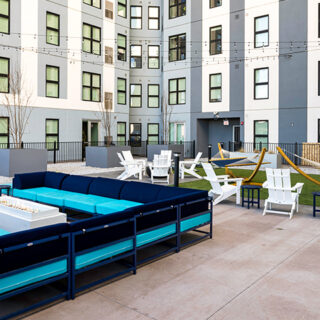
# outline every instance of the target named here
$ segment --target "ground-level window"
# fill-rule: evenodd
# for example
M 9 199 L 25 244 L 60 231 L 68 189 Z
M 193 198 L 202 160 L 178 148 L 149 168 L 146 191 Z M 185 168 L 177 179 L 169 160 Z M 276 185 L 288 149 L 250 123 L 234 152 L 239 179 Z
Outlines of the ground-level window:
M 126 143 L 126 122 L 118 122 L 117 125 L 117 141 L 118 145 L 124 146 Z
M 154 123 L 152 124 L 148 124 L 148 144 L 158 144 L 159 142 L 159 124 L 154 124 Z
M 170 123 L 169 130 L 169 137 L 170 143 L 173 142 L 180 143 L 185 141 L 185 125 L 182 123 Z
M 130 145 L 133 147 L 140 147 L 141 145 L 141 123 L 131 123 L 130 126 Z
M 9 118 L 7 117 L 0 117 L 0 148 L 7 148 L 9 143 Z
M 268 148 L 268 144 L 269 138 L 268 133 L 269 135 L 269 124 L 268 120 L 257 120 L 255 121 L 254 122 L 254 147 L 256 150 L 260 150 L 264 147 Z
M 46 144 L 47 150 L 54 150 L 54 143 L 56 143 L 56 149 L 58 149 L 59 145 L 58 146 L 59 140 L 59 120 L 57 119 L 46 119 Z

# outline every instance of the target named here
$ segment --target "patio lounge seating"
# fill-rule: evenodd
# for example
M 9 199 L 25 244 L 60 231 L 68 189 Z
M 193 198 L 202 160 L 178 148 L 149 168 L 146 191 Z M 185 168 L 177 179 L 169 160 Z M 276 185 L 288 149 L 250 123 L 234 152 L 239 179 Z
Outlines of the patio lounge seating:
M 125 180 L 133 176 L 138 176 L 139 180 L 142 180 L 142 174 L 143 168 L 142 163 L 140 163 L 133 161 L 129 161 L 125 160 L 121 153 L 117 153 L 118 156 L 120 160 L 120 164 L 124 166 L 125 171 L 116 178 L 120 180 Z
M 191 161 L 181 161 L 180 164 L 180 176 L 183 180 L 186 173 L 195 177 L 199 179 L 203 179 L 202 178 L 196 171 L 196 166 L 200 163 L 200 159 L 202 155 L 202 152 L 198 152 L 198 153 L 195 159 Z
M 298 212 L 299 196 L 302 190 L 304 183 L 298 183 L 293 187 L 291 187 L 290 169 L 274 169 L 266 168 L 267 181 L 264 182 L 263 187 L 268 189 L 269 196 L 265 201 L 265 206 L 263 214 L 264 215 L 269 212 L 270 213 L 286 214 L 290 216 L 290 220 L 293 216 L 294 211 Z M 290 206 L 291 208 L 290 212 L 286 211 L 272 210 L 272 204 Z
M 125 161 L 125 162 L 130 163 L 134 163 L 138 165 L 138 166 L 142 166 L 142 170 L 145 175 L 146 173 L 146 160 L 141 159 L 137 159 L 139 160 L 133 158 L 131 151 L 127 150 L 129 151 L 122 151 L 123 157 Z
M 167 155 L 155 155 L 154 158 L 153 162 L 149 165 L 151 173 L 151 179 L 152 183 L 157 182 L 165 182 L 169 184 L 170 173 L 170 169 L 171 165 L 168 163 L 168 159 Z
M 243 178 L 237 178 L 229 179 L 228 176 L 224 175 L 217 176 L 214 171 L 213 166 L 209 163 L 201 163 L 204 169 L 207 176 L 203 178 L 210 182 L 212 188 L 209 192 L 209 195 L 212 196 L 217 195 L 213 202 L 213 205 L 217 205 L 217 204 L 235 194 L 236 196 L 236 204 L 240 204 L 240 190 Z M 230 183 L 236 183 L 236 185 L 228 184 Z M 223 183 L 223 185 L 220 184 Z

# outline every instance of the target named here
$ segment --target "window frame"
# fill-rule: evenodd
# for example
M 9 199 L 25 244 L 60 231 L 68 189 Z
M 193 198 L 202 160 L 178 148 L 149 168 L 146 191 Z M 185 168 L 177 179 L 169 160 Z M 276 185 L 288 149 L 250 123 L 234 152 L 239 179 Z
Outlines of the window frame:
M 126 139 L 127 129 L 126 125 L 127 123 L 123 121 L 118 121 L 117 124 L 117 143 L 118 145 L 120 141 L 121 143 L 123 142 L 119 140 L 119 137 L 124 137 L 124 145 L 126 145 Z M 119 134 L 118 127 L 119 123 L 120 124 L 124 125 L 125 133 L 123 134 Z
M 127 103 L 127 79 L 125 78 L 118 77 L 117 80 L 117 104 L 122 105 L 126 105 Z M 124 80 L 125 82 L 125 90 L 119 90 L 118 85 L 118 80 Z M 122 93 L 124 93 L 125 98 L 125 102 L 123 103 L 119 103 L 119 92 Z
M 168 104 L 171 105 L 185 105 L 187 103 L 186 98 L 187 84 L 186 77 L 180 77 L 182 78 L 177 78 L 169 79 L 168 82 L 168 89 L 169 87 L 168 93 L 169 91 Z M 171 93 L 176 93 L 176 99 L 177 103 L 176 104 L 172 104 L 170 103 L 170 99 Z M 177 90 L 175 91 L 170 91 L 170 81 L 175 81 L 177 82 L 176 85 Z M 185 102 L 183 103 L 179 103 L 179 93 L 182 93 L 180 92 L 185 92 Z M 185 81 L 185 90 L 179 90 L 179 80 L 181 80 L 184 79 Z
M 211 56 L 214 55 L 218 55 L 223 53 L 222 42 L 222 25 L 216 25 L 218 26 L 214 26 L 210 27 L 209 32 L 209 52 Z M 215 28 L 220 28 L 221 32 L 221 39 L 217 40 L 216 38 L 215 40 L 211 39 L 212 32 L 210 31 Z M 212 43 L 219 43 L 220 41 L 220 48 L 221 48 L 220 52 L 216 53 L 212 53 Z
M 209 0 L 209 8 L 211 9 L 219 7 L 223 6 L 222 5 L 222 0 L 213 0 Z M 216 5 L 216 4 L 217 1 L 221 1 L 221 4 L 220 5 Z M 215 5 L 212 6 L 212 3 L 214 3 Z
M 159 123 L 148 123 L 147 126 L 147 142 L 149 145 L 149 139 L 150 141 L 149 137 L 157 137 L 157 143 L 154 144 L 159 144 L 160 132 L 160 128 Z M 149 127 L 152 125 L 156 125 L 157 127 L 158 133 L 156 134 L 150 134 Z
M 136 83 L 130 83 L 130 106 L 128 107 L 136 109 L 138 108 L 142 108 L 142 84 Z M 133 95 L 132 92 L 131 87 L 134 86 L 139 86 L 140 88 L 140 95 Z M 140 106 L 132 106 L 131 102 L 131 98 L 140 98 Z
M 160 69 L 160 45 L 148 45 L 148 69 L 155 70 L 156 70 Z M 155 56 L 150 55 L 150 47 L 157 47 L 158 49 L 158 54 L 159 55 Z M 157 59 L 158 61 L 158 67 L 156 68 L 150 67 L 150 60 L 153 59 Z
M 57 46 L 60 46 L 60 15 L 49 11 L 46 11 L 46 44 Z M 58 17 L 58 29 L 55 29 L 51 27 L 48 27 L 47 22 L 47 18 L 48 14 L 54 15 L 54 16 Z M 50 30 L 57 32 L 58 30 L 58 44 L 56 44 L 48 42 L 47 31 Z
M 46 66 L 45 70 L 46 72 L 46 95 L 44 95 L 48 98 L 52 98 L 59 99 L 60 97 L 60 68 L 59 66 L 47 65 Z M 47 89 L 47 84 L 50 83 L 57 84 L 58 86 L 58 96 L 56 97 L 52 96 L 48 96 Z M 54 68 L 58 70 L 58 81 L 48 80 L 47 77 L 47 70 L 48 66 L 50 68 Z
M 1 34 L 5 34 L 9 35 L 11 30 L 10 31 L 11 23 L 11 18 L 10 20 L 11 14 L 11 0 L 7 0 L 8 2 L 8 15 L 0 14 L 0 17 L 4 18 L 8 20 L 8 32 L 0 32 Z
M 160 6 L 148 6 L 148 30 L 160 30 Z M 154 8 L 158 10 L 158 18 L 150 17 L 150 9 L 151 9 Z M 158 22 L 158 28 L 156 29 L 154 28 L 150 28 L 150 20 L 154 20 Z
M 170 5 L 170 0 L 168 1 L 169 9 L 168 13 L 169 17 L 169 20 L 174 19 L 181 17 L 186 16 L 187 12 L 187 0 L 185 0 L 185 2 L 182 1 L 184 0 L 174 0 L 176 3 L 172 5 Z M 173 7 L 177 7 L 177 15 L 175 16 L 171 16 L 171 8 L 175 8 Z M 183 6 L 185 7 L 185 11 L 182 10 Z M 182 12 L 186 13 L 184 14 L 178 14 Z
M 6 137 L 7 139 L 7 143 L 6 141 L 7 147 L 8 149 L 10 146 L 10 118 L 5 116 L 0 116 L 0 119 L 6 119 L 7 121 L 7 133 L 1 133 L 0 131 L 0 137 Z M 0 148 L 2 147 L 2 143 L 0 143 Z
M 10 76 L 9 78 L 10 74 L 10 59 L 6 57 L 0 57 L 0 59 L 6 60 L 8 63 L 8 74 L 1 74 L 0 72 L 0 78 L 6 78 L 7 80 L 8 86 L 8 90 L 6 92 L 4 91 L 0 91 L 0 93 L 4 93 L 4 94 L 9 93 L 10 93 Z
M 268 100 L 269 98 L 269 82 L 270 80 L 269 67 L 261 67 L 263 68 L 258 68 L 254 69 L 254 100 Z M 256 83 L 256 71 L 264 70 L 267 69 L 268 71 L 268 82 Z M 256 88 L 257 86 L 261 86 L 263 85 L 267 85 L 268 90 L 267 91 L 267 97 L 265 98 L 256 98 Z
M 182 61 L 186 60 L 187 54 L 186 56 L 187 38 L 186 33 L 182 33 L 180 34 L 169 36 L 169 62 L 173 62 Z M 185 40 L 184 45 L 185 43 L 184 50 L 184 57 L 185 58 L 181 59 L 181 52 L 183 48 L 181 45 L 181 40 L 179 40 L 181 36 L 185 36 Z M 170 45 L 172 37 L 173 38 L 177 38 L 177 45 L 175 48 L 171 48 Z M 176 55 L 177 59 L 176 60 L 172 60 L 171 57 L 171 53 L 172 51 L 176 51 Z M 178 59 L 178 54 L 179 54 L 179 58 Z M 180 52 L 180 55 L 179 53 Z
M 142 69 L 142 45 L 133 44 L 131 45 L 130 46 L 130 69 Z M 140 47 L 140 49 L 141 55 L 137 56 L 136 55 L 132 55 L 132 47 Z M 133 67 L 132 64 L 132 58 L 137 59 L 139 59 L 138 61 L 140 61 L 140 66 L 138 66 Z M 138 60 L 134 60 L 136 61 Z M 137 65 L 137 63 L 135 64 Z
M 97 103 L 101 102 L 101 74 L 89 72 L 87 71 L 83 71 L 82 74 L 82 101 L 90 102 L 94 102 Z M 93 87 L 93 83 L 92 79 L 94 75 L 100 76 L 99 77 L 99 85 L 100 83 L 99 90 L 99 99 L 98 101 L 92 100 L 92 93 L 93 89 L 97 89 L 99 87 Z M 83 90 L 84 86 L 86 88 L 90 88 L 90 100 L 85 100 L 83 96 Z M 83 82 L 83 78 L 84 74 L 89 74 L 90 76 L 90 86 L 84 85 Z
M 59 119 L 53 118 L 46 118 L 45 121 L 45 140 L 46 148 L 48 151 L 52 151 L 55 149 L 53 148 L 49 148 L 48 145 L 51 142 L 47 142 L 47 137 L 55 137 L 57 138 L 56 149 L 57 150 L 59 150 L 59 141 L 60 127 L 60 123 Z M 56 134 L 47 133 L 47 121 L 57 121 L 58 126 L 57 127 L 58 130 Z
M 161 108 L 160 107 L 160 85 L 158 84 L 148 84 L 148 108 L 155 109 Z M 149 88 L 152 86 L 157 86 L 158 88 L 158 94 L 157 96 L 153 95 L 150 95 L 149 90 Z M 151 107 L 150 104 L 150 98 L 157 98 L 158 100 L 158 106 L 156 107 Z
M 130 29 L 135 30 L 142 30 L 143 26 L 142 23 L 143 23 L 142 19 L 143 15 L 143 7 L 140 5 L 130 5 Z M 136 16 L 132 17 L 132 8 L 140 8 L 141 10 L 141 16 Z M 133 28 L 132 25 L 132 20 L 139 20 L 141 24 L 141 27 L 139 28 Z
M 269 33 L 270 27 L 270 18 L 268 13 L 267 15 L 265 15 L 259 16 L 254 18 L 254 48 L 260 48 L 269 47 L 270 43 L 270 31 Z M 268 29 L 267 29 L 260 31 L 256 31 L 256 23 L 257 19 L 266 18 L 264 17 L 268 17 Z M 262 34 L 264 33 L 267 33 L 268 35 L 268 44 L 266 45 L 257 46 L 257 42 L 256 39 L 257 35 Z
M 217 103 L 222 102 L 222 73 L 213 73 L 215 74 L 210 74 L 209 77 L 209 102 L 212 103 Z M 211 77 L 214 76 L 218 76 L 216 75 L 220 75 L 221 79 L 221 86 L 219 87 L 211 87 Z M 217 100 L 211 99 L 211 94 L 212 90 L 218 90 L 220 89 L 221 91 L 221 100 Z
M 131 147 L 133 143 L 134 144 L 133 147 L 141 147 L 142 137 L 142 124 L 140 123 L 129 123 L 129 139 L 130 145 Z M 131 125 L 138 125 L 140 129 L 140 134 L 131 134 Z M 140 140 L 138 141 L 132 141 L 132 137 L 140 137 Z
M 125 0 L 125 5 L 124 5 L 118 0 L 117 5 L 117 14 L 118 16 L 126 19 L 127 17 L 127 8 L 128 4 L 127 0 Z M 119 14 L 119 6 L 123 7 L 125 10 L 125 14 L 124 16 L 120 15 Z
M 318 143 L 320 143 L 320 117 L 318 120 Z
M 113 47 L 105 46 L 105 64 L 109 64 L 112 65 L 114 64 L 114 49 Z
M 99 0 L 99 7 L 98 7 L 93 4 L 93 0 L 89 0 L 90 2 L 90 4 L 85 2 L 85 0 L 83 0 L 83 3 L 87 5 L 91 6 L 98 9 L 101 9 L 101 0 Z
M 82 51 L 85 53 L 93 54 L 99 56 L 101 56 L 101 41 L 102 37 L 101 36 L 101 28 L 90 24 L 88 23 L 83 22 L 82 27 Z M 98 41 L 93 39 L 93 30 L 94 28 L 99 29 L 100 36 L 100 40 Z M 89 26 L 90 28 L 90 38 L 85 37 L 84 34 L 84 26 Z M 89 40 L 90 42 L 90 51 L 86 51 L 83 46 L 84 40 Z M 99 43 L 99 54 L 95 53 L 93 50 L 93 43 Z
M 254 120 L 253 126 L 254 124 L 254 131 L 253 129 L 254 134 L 253 141 L 255 150 L 260 150 L 256 147 L 258 144 L 258 143 L 256 143 L 256 138 L 267 138 L 267 142 L 266 144 L 268 147 L 269 143 L 269 120 Z M 256 134 L 256 123 L 258 123 L 259 122 L 266 122 L 267 124 L 267 135 Z
M 127 60 L 127 36 L 119 33 L 117 35 L 117 60 L 119 61 L 126 62 Z M 121 36 L 125 38 L 125 47 L 119 46 L 119 42 L 118 40 L 119 36 Z M 124 54 L 124 59 L 119 59 L 119 49 L 123 49 L 125 53 Z

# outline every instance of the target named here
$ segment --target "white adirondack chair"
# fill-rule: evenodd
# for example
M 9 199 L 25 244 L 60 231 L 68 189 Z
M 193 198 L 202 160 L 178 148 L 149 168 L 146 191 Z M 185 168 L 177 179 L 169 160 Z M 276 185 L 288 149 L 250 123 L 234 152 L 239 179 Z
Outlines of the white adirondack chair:
M 126 151 L 122 151 L 123 157 L 126 162 L 135 163 L 142 166 L 143 173 L 146 174 L 146 161 L 142 159 L 136 160 L 138 159 L 134 159 L 130 150 Z
M 302 190 L 304 183 L 298 183 L 293 187 L 291 187 L 290 169 L 274 169 L 266 168 L 267 182 L 266 180 L 263 185 L 263 188 L 267 188 L 269 194 L 268 199 L 265 200 L 265 205 L 263 213 L 264 216 L 268 212 L 273 213 L 284 214 L 289 215 L 290 220 L 293 216 L 294 211 L 298 212 L 299 196 Z M 286 211 L 272 210 L 272 204 L 291 206 L 290 212 Z
M 202 152 L 198 152 L 198 153 L 195 159 L 191 161 L 181 161 L 180 164 L 180 175 L 181 179 L 184 179 L 185 173 L 189 174 L 199 179 L 202 179 L 202 177 L 195 171 L 196 167 L 200 162 L 200 159 L 202 155 Z
M 216 175 L 212 166 L 210 163 L 201 163 L 204 169 L 207 176 L 203 178 L 210 182 L 212 188 L 209 192 L 209 196 L 217 195 L 213 202 L 213 205 L 217 205 L 217 204 L 235 194 L 236 194 L 236 204 L 240 204 L 240 191 L 243 178 L 235 178 L 229 179 L 227 175 L 222 175 L 218 176 Z M 235 182 L 236 185 L 229 184 L 229 182 Z M 223 185 L 220 184 L 223 183 Z
M 118 156 L 120 160 L 120 164 L 123 166 L 124 166 L 125 171 L 118 176 L 117 179 L 121 180 L 125 180 L 133 176 L 137 177 L 136 176 L 138 175 L 139 180 L 142 180 L 142 165 L 134 162 L 133 163 L 131 162 L 125 161 L 121 153 L 117 153 Z
M 161 150 L 161 151 L 160 155 L 163 156 L 167 157 L 168 166 L 169 166 L 171 174 L 173 172 L 172 167 L 172 150 Z
M 169 185 L 170 171 L 170 166 L 168 164 L 167 156 L 159 155 L 154 155 L 154 159 L 152 163 L 150 165 L 149 163 L 151 174 L 151 179 L 152 183 L 157 182 L 165 182 Z

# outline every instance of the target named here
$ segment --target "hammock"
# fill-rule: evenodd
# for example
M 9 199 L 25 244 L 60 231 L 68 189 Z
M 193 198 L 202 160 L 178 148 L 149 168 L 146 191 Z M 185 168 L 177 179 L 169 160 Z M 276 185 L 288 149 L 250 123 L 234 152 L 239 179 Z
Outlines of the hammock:
M 284 149 L 284 151 L 308 163 L 309 163 L 313 166 L 318 169 L 320 169 L 320 163 L 316 162 L 306 158 L 299 156 Z

